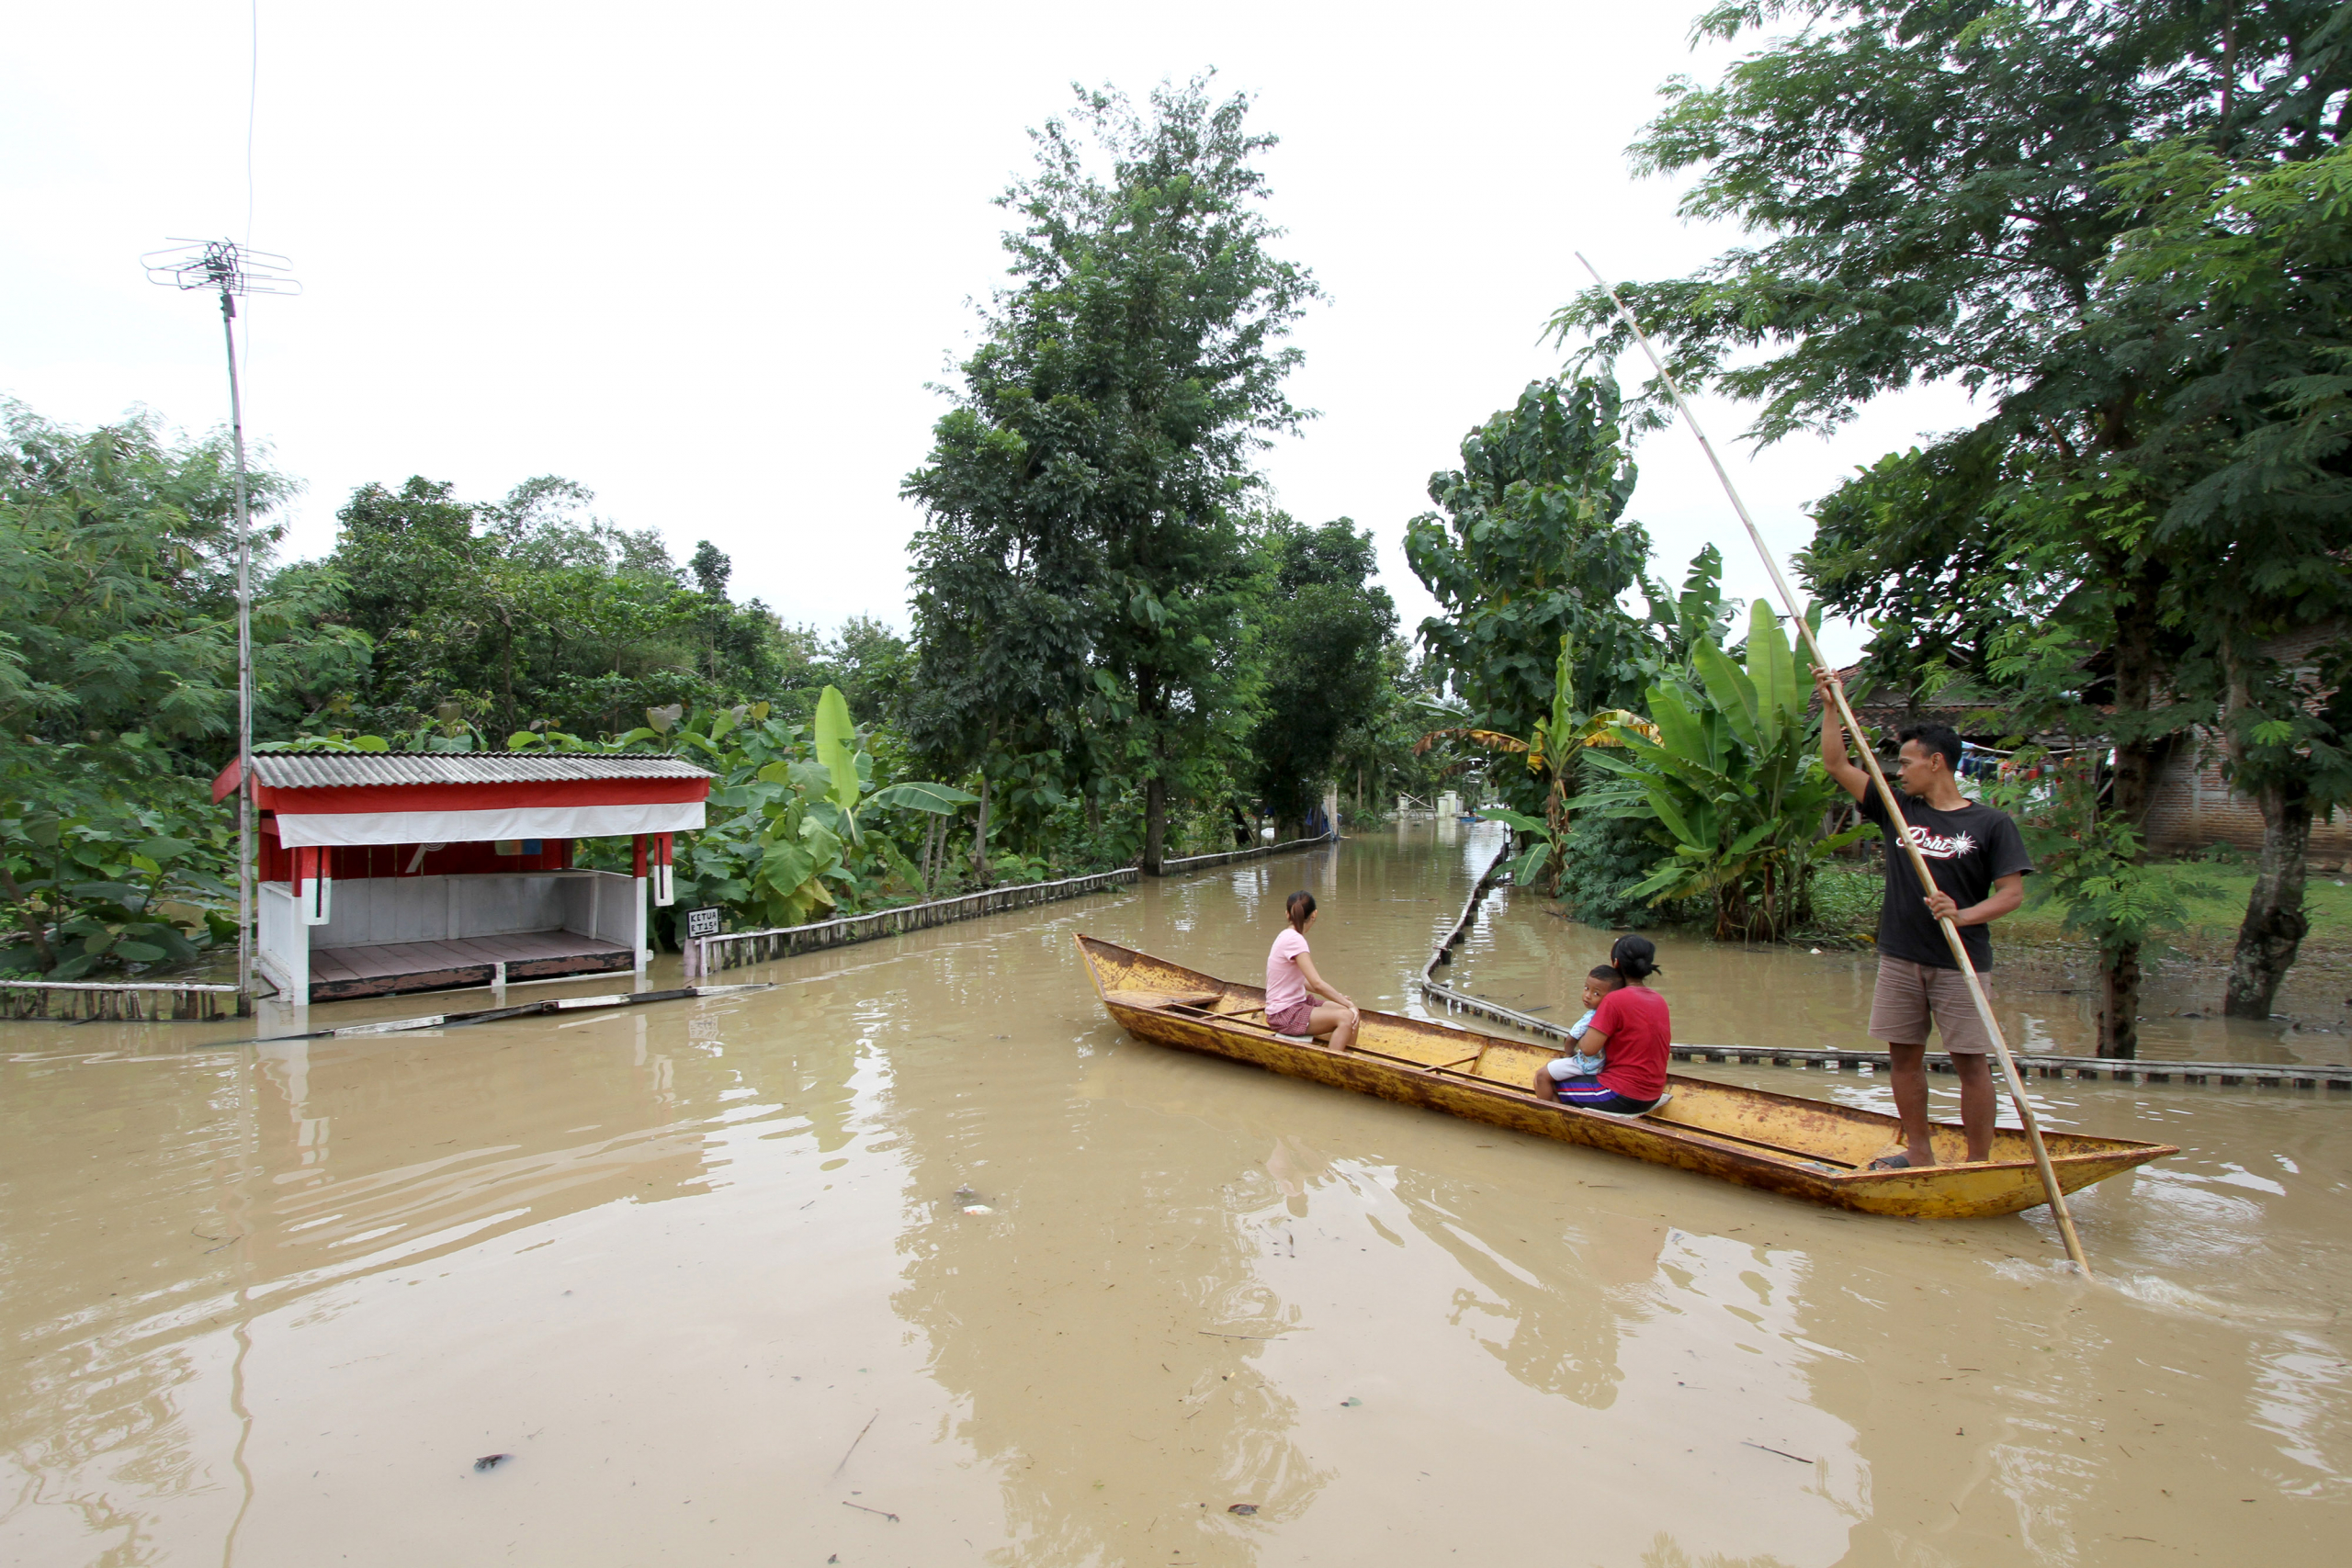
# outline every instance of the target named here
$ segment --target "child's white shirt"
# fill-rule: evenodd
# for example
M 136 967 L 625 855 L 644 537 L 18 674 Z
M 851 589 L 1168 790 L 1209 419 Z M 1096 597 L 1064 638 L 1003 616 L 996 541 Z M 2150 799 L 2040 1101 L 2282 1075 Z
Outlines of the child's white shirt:
M 1552 1063 L 1553 1077 L 1561 1082 L 1570 1077 L 1597 1075 L 1605 1062 L 1605 1048 L 1588 1054 L 1577 1050 L 1562 1061 Z M 1581 1041 L 1594 1021 L 1597 1010 L 1589 1010 L 1567 1029 L 1569 1039 Z

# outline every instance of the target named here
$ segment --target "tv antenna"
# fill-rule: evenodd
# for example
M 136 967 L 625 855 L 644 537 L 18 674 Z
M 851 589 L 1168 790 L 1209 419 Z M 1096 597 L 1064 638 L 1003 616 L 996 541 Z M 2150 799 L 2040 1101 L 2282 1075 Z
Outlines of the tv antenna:
M 251 629 L 251 560 L 247 473 L 234 325 L 238 296 L 300 294 L 285 256 L 242 247 L 232 242 L 174 239 L 170 247 L 141 257 L 151 282 L 189 292 L 211 292 L 219 294 L 227 351 L 235 468 L 234 510 L 237 547 L 238 761 L 239 871 L 239 938 L 238 981 L 242 1011 L 250 1011 L 254 989 L 254 847 L 255 830 L 252 756 L 254 690 Z

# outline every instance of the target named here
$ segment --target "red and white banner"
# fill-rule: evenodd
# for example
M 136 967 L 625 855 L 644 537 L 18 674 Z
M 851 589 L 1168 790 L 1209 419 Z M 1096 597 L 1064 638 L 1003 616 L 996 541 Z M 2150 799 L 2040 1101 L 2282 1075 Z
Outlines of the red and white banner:
M 280 842 L 288 847 L 466 842 L 500 840 L 596 838 L 695 830 L 705 827 L 705 803 L 696 800 L 563 806 L 514 806 L 486 808 L 316 812 L 277 807 L 275 820 Z

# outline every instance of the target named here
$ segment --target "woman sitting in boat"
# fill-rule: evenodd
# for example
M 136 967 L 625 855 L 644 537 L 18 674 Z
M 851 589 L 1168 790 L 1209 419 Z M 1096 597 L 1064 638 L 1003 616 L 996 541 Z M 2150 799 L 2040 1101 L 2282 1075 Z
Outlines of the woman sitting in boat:
M 1581 1053 L 1570 1052 L 1537 1070 L 1532 1084 L 1536 1092 L 1568 1106 L 1623 1115 L 1636 1115 L 1653 1110 L 1665 1095 L 1670 1041 L 1670 1021 L 1667 1003 L 1645 981 L 1657 969 L 1654 945 L 1647 938 L 1626 934 L 1613 943 L 1608 964 L 1621 983 L 1600 999 L 1579 1043 Z M 1597 1074 L 1580 1070 L 1592 1055 L 1602 1058 Z
M 1297 891 L 1286 899 L 1287 927 L 1274 941 L 1267 962 L 1266 1017 L 1277 1034 L 1304 1039 L 1330 1032 L 1332 1048 L 1344 1051 L 1351 1045 L 1360 1022 L 1360 1011 L 1351 999 L 1323 981 L 1313 964 L 1306 934 L 1317 917 L 1317 903 L 1311 893 Z M 1314 997 L 1324 998 L 1328 1005 L 1315 1005 Z

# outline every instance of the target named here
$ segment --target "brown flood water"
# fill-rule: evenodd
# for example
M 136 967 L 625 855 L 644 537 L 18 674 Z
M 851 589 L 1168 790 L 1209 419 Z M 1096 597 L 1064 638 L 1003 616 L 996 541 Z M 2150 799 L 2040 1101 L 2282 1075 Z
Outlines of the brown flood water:
M 1479 834 L 1419 824 L 1315 853 L 769 965 L 772 992 L 418 1036 L 201 1051 L 211 1026 L 6 1025 L 0 1066 L 0 1562 L 1138 1565 L 1548 1562 L 1610 1566 L 2342 1562 L 2352 1420 L 2343 1303 L 2352 1281 L 2352 1122 L 2312 1093 L 2052 1083 L 2036 1091 L 2051 1124 L 2179 1143 L 2184 1154 L 2077 1200 L 2100 1285 L 2072 1281 L 2041 1218 L 1918 1224 L 1847 1215 L 1141 1044 L 1102 1018 L 1069 939 L 1080 929 L 1236 977 L 1259 974 L 1289 887 L 1317 891 L 1318 964 L 1365 1004 L 1392 1009 L 1491 849 Z M 1860 1027 L 1855 961 L 1668 944 L 1662 984 L 1683 1039 L 1772 1042 Z M 1518 1001 L 1596 959 L 1606 936 L 1498 903 L 1456 966 L 1471 988 Z M 1873 1078 L 1715 1066 L 1713 1076 L 1871 1100 Z

